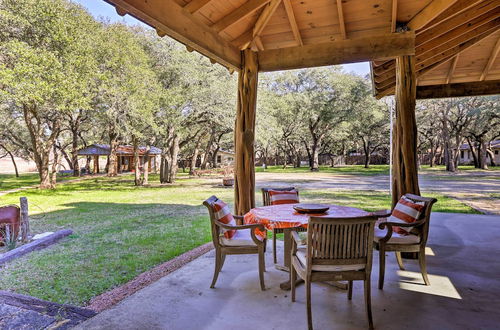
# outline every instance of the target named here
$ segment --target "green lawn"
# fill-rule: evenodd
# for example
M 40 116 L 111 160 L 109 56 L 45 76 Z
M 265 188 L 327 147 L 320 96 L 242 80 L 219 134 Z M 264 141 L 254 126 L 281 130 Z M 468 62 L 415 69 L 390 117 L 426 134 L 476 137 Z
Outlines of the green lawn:
M 345 166 L 339 166 L 335 167 L 325 166 L 320 166 L 319 172 L 322 173 L 340 174 L 363 175 L 370 175 L 389 174 L 389 165 L 372 165 L 367 169 L 362 165 L 347 165 Z M 256 172 L 284 173 L 311 173 L 308 166 L 304 166 L 297 168 L 291 167 L 283 168 L 283 166 L 270 166 L 264 171 L 262 166 L 256 167 Z
M 18 178 L 13 174 L 0 174 L 0 191 L 4 191 L 18 188 L 34 186 L 40 184 L 38 173 L 22 173 Z M 75 179 L 75 177 L 67 176 L 58 176 L 58 181 L 63 181 L 71 179 Z
M 211 240 L 207 211 L 200 203 L 213 193 L 232 204 L 234 190 L 216 185 L 211 180 L 182 178 L 174 185 L 147 187 L 134 187 L 131 175 L 114 178 L 100 177 L 78 182 L 60 184 L 57 190 L 43 191 L 34 189 L 2 196 L 1 204 L 16 203 L 20 196 L 28 196 L 32 218 L 32 228 L 34 232 L 53 231 L 63 228 L 71 228 L 75 231 L 72 236 L 47 249 L 35 252 L 12 262 L 0 270 L 0 288 L 30 295 L 55 302 L 84 305 L 93 297 L 128 281 L 157 265 Z M 302 190 L 301 195 L 302 201 L 335 203 L 363 208 L 370 211 L 389 207 L 390 199 L 388 194 L 371 191 L 354 192 L 325 190 Z M 441 196 L 433 195 L 439 199 L 434 210 L 444 212 L 464 212 L 475 213 L 472 209 L 455 200 Z M 260 191 L 255 195 L 260 205 Z M 152 175 L 152 182 L 158 178 Z

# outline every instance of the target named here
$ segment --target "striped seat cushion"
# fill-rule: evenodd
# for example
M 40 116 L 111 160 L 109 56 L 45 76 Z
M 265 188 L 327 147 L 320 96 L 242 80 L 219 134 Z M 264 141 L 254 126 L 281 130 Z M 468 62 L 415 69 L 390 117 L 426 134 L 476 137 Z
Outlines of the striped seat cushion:
M 236 222 L 227 204 L 221 200 L 217 200 L 213 205 L 214 210 L 215 214 L 215 219 L 222 223 L 234 226 L 236 226 Z M 225 238 L 230 239 L 235 235 L 236 230 L 230 230 L 223 228 L 219 228 L 221 229 L 223 233 Z
M 396 205 L 387 221 L 391 222 L 408 223 L 412 223 L 418 220 L 419 217 L 425 206 L 425 202 L 416 202 L 410 199 L 403 195 Z M 401 235 L 408 235 L 413 227 L 398 227 L 394 226 L 393 229 L 394 232 Z
M 299 203 L 298 191 L 296 190 L 284 191 L 273 190 L 269 190 L 269 196 L 271 205 L 290 204 Z

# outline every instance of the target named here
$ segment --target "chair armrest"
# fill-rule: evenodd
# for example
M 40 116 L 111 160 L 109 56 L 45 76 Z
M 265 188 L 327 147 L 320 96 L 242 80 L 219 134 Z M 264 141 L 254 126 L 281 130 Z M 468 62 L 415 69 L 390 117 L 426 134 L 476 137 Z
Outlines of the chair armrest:
M 214 219 L 214 223 L 218 226 L 225 229 L 230 230 L 235 230 L 250 229 L 251 231 L 251 237 L 254 242 L 258 245 L 260 244 L 264 244 L 264 241 L 258 239 L 255 234 L 255 230 L 258 229 L 264 231 L 265 231 L 265 229 L 264 225 L 260 224 L 256 224 L 238 225 L 234 226 L 225 224 Z
M 391 222 L 382 222 L 379 224 L 379 228 L 383 230 L 386 226 L 392 230 L 392 226 L 403 227 L 413 227 L 421 225 L 425 223 L 425 219 L 417 221 L 410 223 Z
M 294 241 L 296 245 L 300 245 L 302 244 L 302 240 L 300 238 L 300 236 L 299 236 L 297 231 L 291 231 L 291 237 L 292 241 Z
M 233 216 L 238 226 L 239 225 L 244 225 L 244 216 L 234 215 Z
M 387 210 L 378 210 L 374 212 L 371 212 L 371 214 L 380 218 L 385 218 L 391 216 L 392 212 L 393 211 Z

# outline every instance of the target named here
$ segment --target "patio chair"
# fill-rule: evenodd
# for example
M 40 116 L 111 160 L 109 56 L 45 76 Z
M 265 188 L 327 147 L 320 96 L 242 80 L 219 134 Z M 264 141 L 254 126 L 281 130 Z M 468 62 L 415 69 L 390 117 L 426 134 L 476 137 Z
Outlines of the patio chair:
M 309 220 L 308 229 L 307 247 L 300 247 L 301 241 L 298 233 L 292 232 L 291 298 L 292 302 L 295 301 L 295 287 L 297 275 L 305 281 L 306 289 L 306 303 L 308 328 L 312 330 L 311 293 L 311 282 L 320 281 L 337 281 L 344 280 L 348 281 L 348 300 L 352 299 L 353 280 L 364 280 L 365 305 L 370 329 L 373 328 L 373 324 L 371 310 L 370 281 L 372 265 L 372 243 L 374 232 L 374 226 L 377 216 L 370 216 L 350 218 L 328 218 L 311 216 Z
M 210 287 L 214 288 L 218 275 L 224 264 L 226 255 L 245 254 L 258 254 L 259 277 L 261 289 L 265 290 L 264 280 L 265 264 L 264 256 L 267 239 L 259 239 L 254 230 L 258 229 L 265 232 L 265 227 L 261 224 L 254 224 L 244 225 L 242 216 L 228 214 L 235 220 L 236 225 L 226 224 L 218 220 L 219 211 L 215 210 L 215 205 L 221 201 L 216 196 L 212 196 L 202 203 L 208 208 L 210 218 L 213 243 L 215 248 L 216 258 L 215 269 L 212 283 Z M 225 237 L 225 232 L 229 231 L 233 231 L 234 235 L 230 238 Z
M 433 198 L 427 198 L 411 194 L 405 194 L 406 197 L 415 202 L 423 202 L 424 206 L 417 221 L 409 223 L 392 222 L 386 221 L 381 222 L 375 231 L 374 244 L 374 248 L 379 250 L 379 289 L 383 289 L 385 270 L 385 253 L 391 251 L 395 252 L 398 265 L 401 270 L 404 270 L 403 260 L 402 262 L 401 252 L 418 252 L 418 257 L 420 268 L 425 285 L 430 285 L 426 268 L 425 249 L 428 237 L 431 210 L 433 205 L 437 200 Z M 411 228 L 410 234 L 406 235 L 399 234 L 393 231 L 393 226 Z M 378 213 L 379 218 L 386 218 L 391 216 L 392 212 L 387 212 L 384 214 Z
M 268 206 L 272 205 L 269 191 L 273 190 L 274 191 L 289 191 L 296 190 L 297 192 L 297 198 L 299 193 L 295 188 L 296 187 L 287 187 L 285 188 L 262 188 L 263 202 L 263 206 Z M 283 229 L 279 228 L 275 228 L 272 232 L 273 234 L 273 261 L 275 265 L 277 263 L 276 242 L 276 234 L 278 234 L 283 233 Z M 307 231 L 307 228 L 299 227 L 295 228 L 296 231 L 304 232 Z

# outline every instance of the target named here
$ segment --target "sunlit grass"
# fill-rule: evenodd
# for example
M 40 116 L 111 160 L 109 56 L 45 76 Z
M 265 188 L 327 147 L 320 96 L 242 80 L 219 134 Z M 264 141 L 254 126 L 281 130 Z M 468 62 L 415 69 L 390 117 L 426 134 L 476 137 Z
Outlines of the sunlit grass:
M 217 181 L 200 178 L 192 179 L 183 176 L 173 185 L 156 185 L 148 187 L 134 187 L 131 175 L 112 178 L 102 177 L 59 185 L 56 190 L 43 191 L 32 189 L 17 193 L 12 193 L 1 197 L 1 204 L 17 203 L 20 196 L 28 196 L 33 232 L 37 233 L 71 227 L 75 233 L 52 247 L 28 255 L 12 262 L 0 270 L 0 288 L 30 295 L 55 302 L 84 305 L 93 297 L 129 281 L 141 273 L 184 252 L 211 240 L 207 210 L 201 205 L 203 200 L 214 194 L 232 205 L 233 201 L 233 189 L 220 186 Z M 306 202 L 323 202 L 358 207 L 369 211 L 390 208 L 390 195 L 375 191 L 337 191 L 323 188 L 323 190 L 301 190 L 301 201 Z M 431 194 L 440 200 L 434 207 L 434 211 L 476 213 L 473 209 L 455 200 L 435 194 Z M 257 205 L 261 205 L 260 192 L 256 192 Z M 152 183 L 158 176 L 151 175 Z

